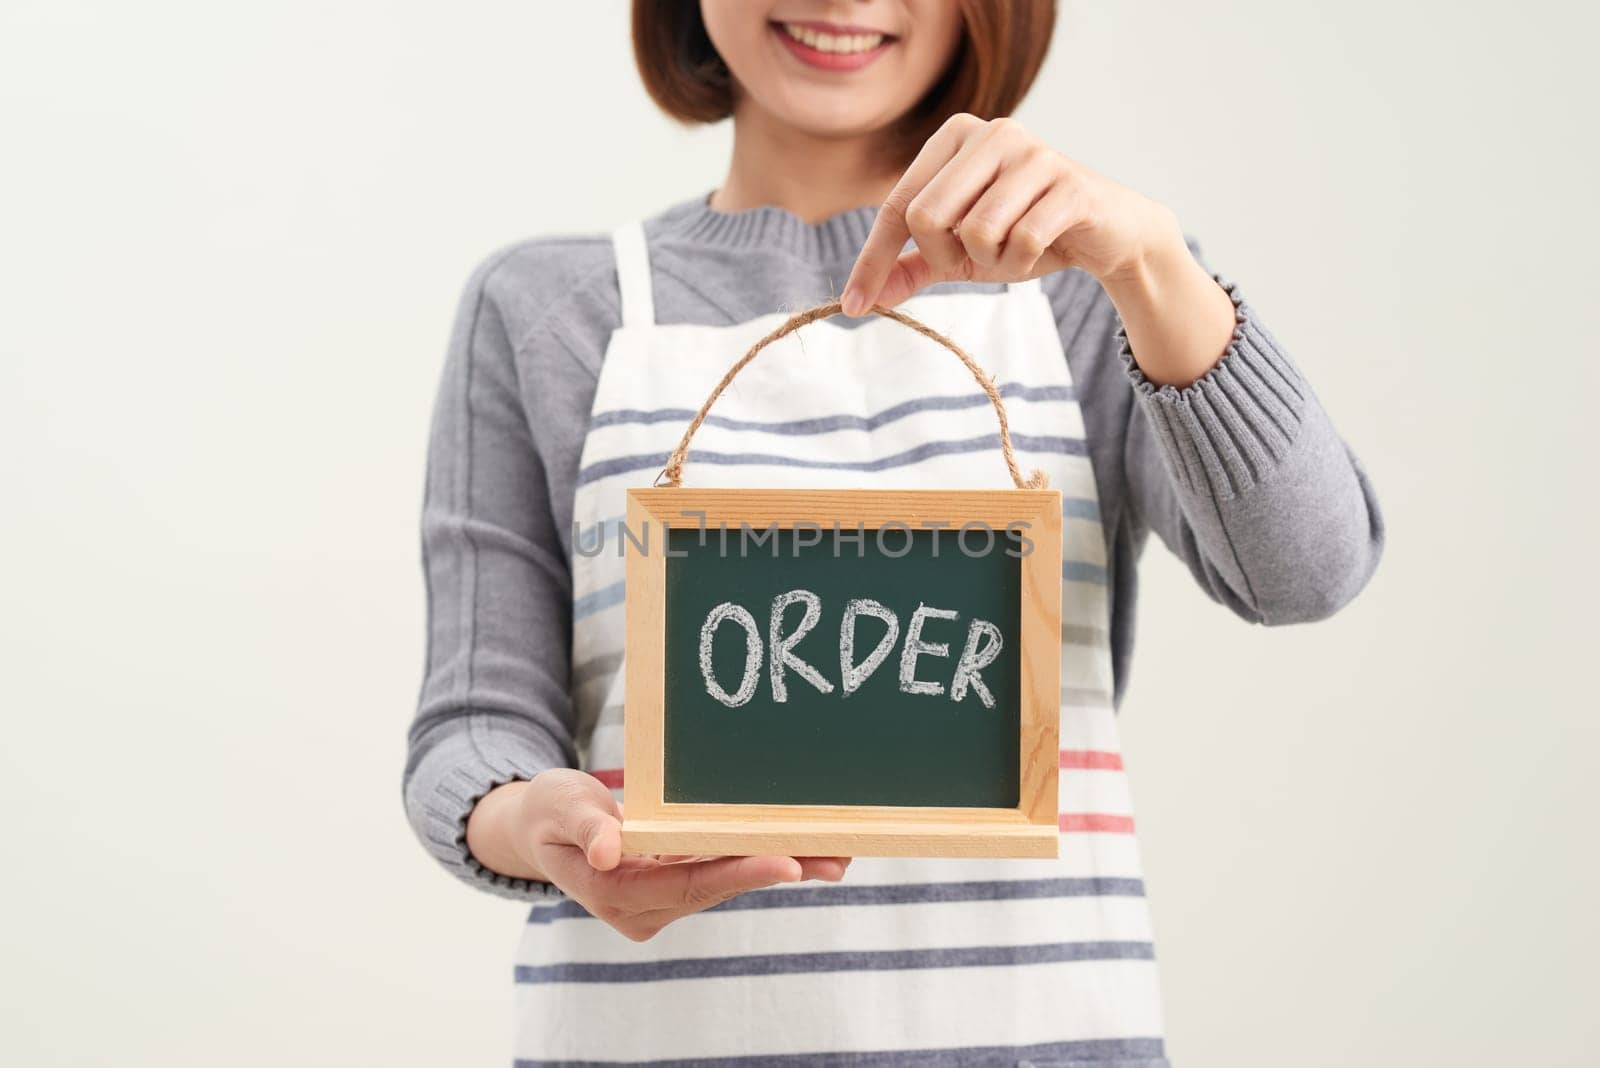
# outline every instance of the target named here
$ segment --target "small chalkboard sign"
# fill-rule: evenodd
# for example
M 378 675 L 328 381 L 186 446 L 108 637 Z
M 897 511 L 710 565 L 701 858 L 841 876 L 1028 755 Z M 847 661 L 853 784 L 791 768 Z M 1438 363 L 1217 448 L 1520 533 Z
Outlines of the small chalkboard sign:
M 1017 465 L 1002 399 L 991 377 L 954 342 L 900 311 L 875 305 L 872 310 L 948 348 L 969 369 L 995 409 L 1000 449 L 1016 490 L 854 490 L 684 489 L 681 483 L 691 439 L 731 380 L 772 341 L 841 309 L 837 301 L 798 313 L 736 360 L 695 415 L 662 472 L 666 487 L 629 490 L 626 520 L 625 850 L 633 853 L 1037 857 L 1056 856 L 1061 592 L 1061 498 L 1038 470 L 1026 479 Z
M 1050 856 L 1056 855 L 1060 583 L 1060 494 L 1053 490 L 929 491 L 710 489 L 659 488 L 628 493 L 625 849 L 650 853 L 831 855 Z

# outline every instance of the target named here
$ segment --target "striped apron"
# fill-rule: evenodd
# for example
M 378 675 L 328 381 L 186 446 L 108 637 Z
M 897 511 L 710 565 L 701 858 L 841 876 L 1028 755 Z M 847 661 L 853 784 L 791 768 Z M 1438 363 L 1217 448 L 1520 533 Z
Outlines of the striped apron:
M 837 1063 L 1165 1067 L 1151 932 L 1112 704 L 1105 543 L 1080 411 L 1050 304 L 1036 279 L 996 293 L 923 293 L 903 309 L 972 352 L 1001 386 L 1022 468 L 1043 468 L 1064 497 L 1060 817 L 1060 858 L 1053 860 L 859 858 L 841 884 L 806 883 L 768 888 L 676 922 L 647 943 L 632 943 L 566 900 L 535 904 L 516 955 L 517 1064 L 648 1062 L 751 1064 Z M 738 377 L 697 436 L 685 479 L 694 486 L 995 488 L 1008 485 L 993 410 L 962 364 L 945 349 L 890 320 L 822 320 L 774 343 Z M 614 234 L 623 314 L 603 361 L 577 480 L 573 556 L 573 682 L 582 766 L 623 796 L 624 561 L 616 550 L 627 488 L 651 485 L 695 410 L 735 359 L 788 317 L 781 311 L 731 326 L 657 324 L 643 226 L 634 222 Z

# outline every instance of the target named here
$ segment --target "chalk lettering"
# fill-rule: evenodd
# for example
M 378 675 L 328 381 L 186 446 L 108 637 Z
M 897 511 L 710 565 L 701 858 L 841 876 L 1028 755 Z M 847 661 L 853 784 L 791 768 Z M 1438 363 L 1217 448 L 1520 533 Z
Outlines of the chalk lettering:
M 723 602 L 712 610 L 701 628 L 699 646 L 699 663 L 708 693 L 727 707 L 736 708 L 748 703 L 754 695 L 759 681 L 763 647 L 756 620 L 748 610 L 731 602 Z M 717 627 L 726 619 L 731 619 L 742 627 L 746 634 L 746 655 L 744 669 L 738 690 L 730 695 L 716 679 L 712 661 L 713 644 Z
M 994 708 L 995 698 L 979 675 L 980 670 L 992 663 L 999 655 L 1004 644 L 1000 631 L 992 624 L 982 619 L 974 619 L 970 624 L 964 649 L 958 661 L 950 689 L 950 696 L 953 701 L 960 702 L 965 698 L 969 684 L 986 708 Z M 989 640 L 980 647 L 980 641 L 985 638 Z
M 841 624 L 840 643 L 841 683 L 845 697 L 855 692 L 887 659 L 899 635 L 899 622 L 894 613 L 880 602 L 870 599 L 853 599 L 848 602 Z M 874 649 L 859 665 L 854 662 L 856 621 L 860 615 L 868 615 L 885 622 L 886 630 Z
M 997 698 L 981 674 L 999 658 L 1006 645 L 1001 630 L 992 622 L 979 618 L 969 619 L 963 648 L 957 658 L 948 688 L 940 682 L 916 678 L 920 660 L 951 657 L 951 644 L 926 639 L 923 631 L 930 621 L 957 621 L 959 613 L 920 602 L 904 628 L 895 610 L 872 598 L 848 599 L 839 624 L 839 688 L 844 699 L 861 690 L 892 656 L 897 643 L 901 643 L 897 684 L 900 692 L 964 701 L 971 691 L 985 708 L 995 708 Z M 797 646 L 818 626 L 823 614 L 822 598 L 810 590 L 798 588 L 776 595 L 770 602 L 765 643 L 753 613 L 735 602 L 721 602 L 708 613 L 699 633 L 699 665 L 708 695 L 727 707 L 737 708 L 750 702 L 758 688 L 764 659 L 773 703 L 789 703 L 789 673 L 794 673 L 822 695 L 833 694 L 836 685 L 796 652 Z M 712 654 L 719 627 L 730 620 L 744 633 L 745 657 L 738 688 L 731 693 L 716 677 Z M 865 657 L 857 661 L 858 630 L 862 616 L 882 622 L 883 630 Z M 795 604 L 803 609 L 793 629 L 786 629 L 786 618 Z
M 901 691 L 910 694 L 940 695 L 945 692 L 942 684 L 930 681 L 920 681 L 915 678 L 916 663 L 919 656 L 949 657 L 949 647 L 947 643 L 924 642 L 921 637 L 924 623 L 928 618 L 953 620 L 958 616 L 955 611 L 928 607 L 920 602 L 908 625 L 900 662 L 899 687 Z
M 831 693 L 834 686 L 813 667 L 802 660 L 792 652 L 793 647 L 813 629 L 820 618 L 821 610 L 820 598 L 809 590 L 796 589 L 775 597 L 771 605 L 769 636 L 770 647 L 769 664 L 773 700 L 778 703 L 787 703 L 786 669 L 791 669 L 823 694 Z M 786 609 L 796 602 L 805 604 L 804 614 L 799 626 L 786 637 L 783 633 L 783 616 Z

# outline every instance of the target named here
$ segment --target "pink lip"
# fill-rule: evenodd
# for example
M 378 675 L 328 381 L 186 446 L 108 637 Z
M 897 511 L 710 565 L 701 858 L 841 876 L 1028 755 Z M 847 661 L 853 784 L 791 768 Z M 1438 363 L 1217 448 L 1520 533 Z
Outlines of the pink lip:
M 853 53 L 828 53 L 813 48 L 791 37 L 780 23 L 771 23 L 773 31 L 795 56 L 808 65 L 818 69 L 834 71 L 851 71 L 863 68 L 877 59 L 894 43 L 894 38 L 886 36 L 882 44 L 876 48 L 865 52 Z M 851 34 L 871 34 L 881 32 L 870 28 L 809 21 L 794 23 L 821 33 L 828 33 L 836 35 Z

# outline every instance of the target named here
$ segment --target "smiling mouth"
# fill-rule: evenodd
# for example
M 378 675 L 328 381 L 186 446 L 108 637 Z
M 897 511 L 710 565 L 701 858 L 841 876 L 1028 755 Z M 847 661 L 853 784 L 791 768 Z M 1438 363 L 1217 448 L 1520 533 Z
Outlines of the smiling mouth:
M 823 23 L 775 21 L 770 25 L 793 54 L 812 67 L 831 70 L 854 70 L 866 66 L 883 53 L 898 38 L 869 28 Z

